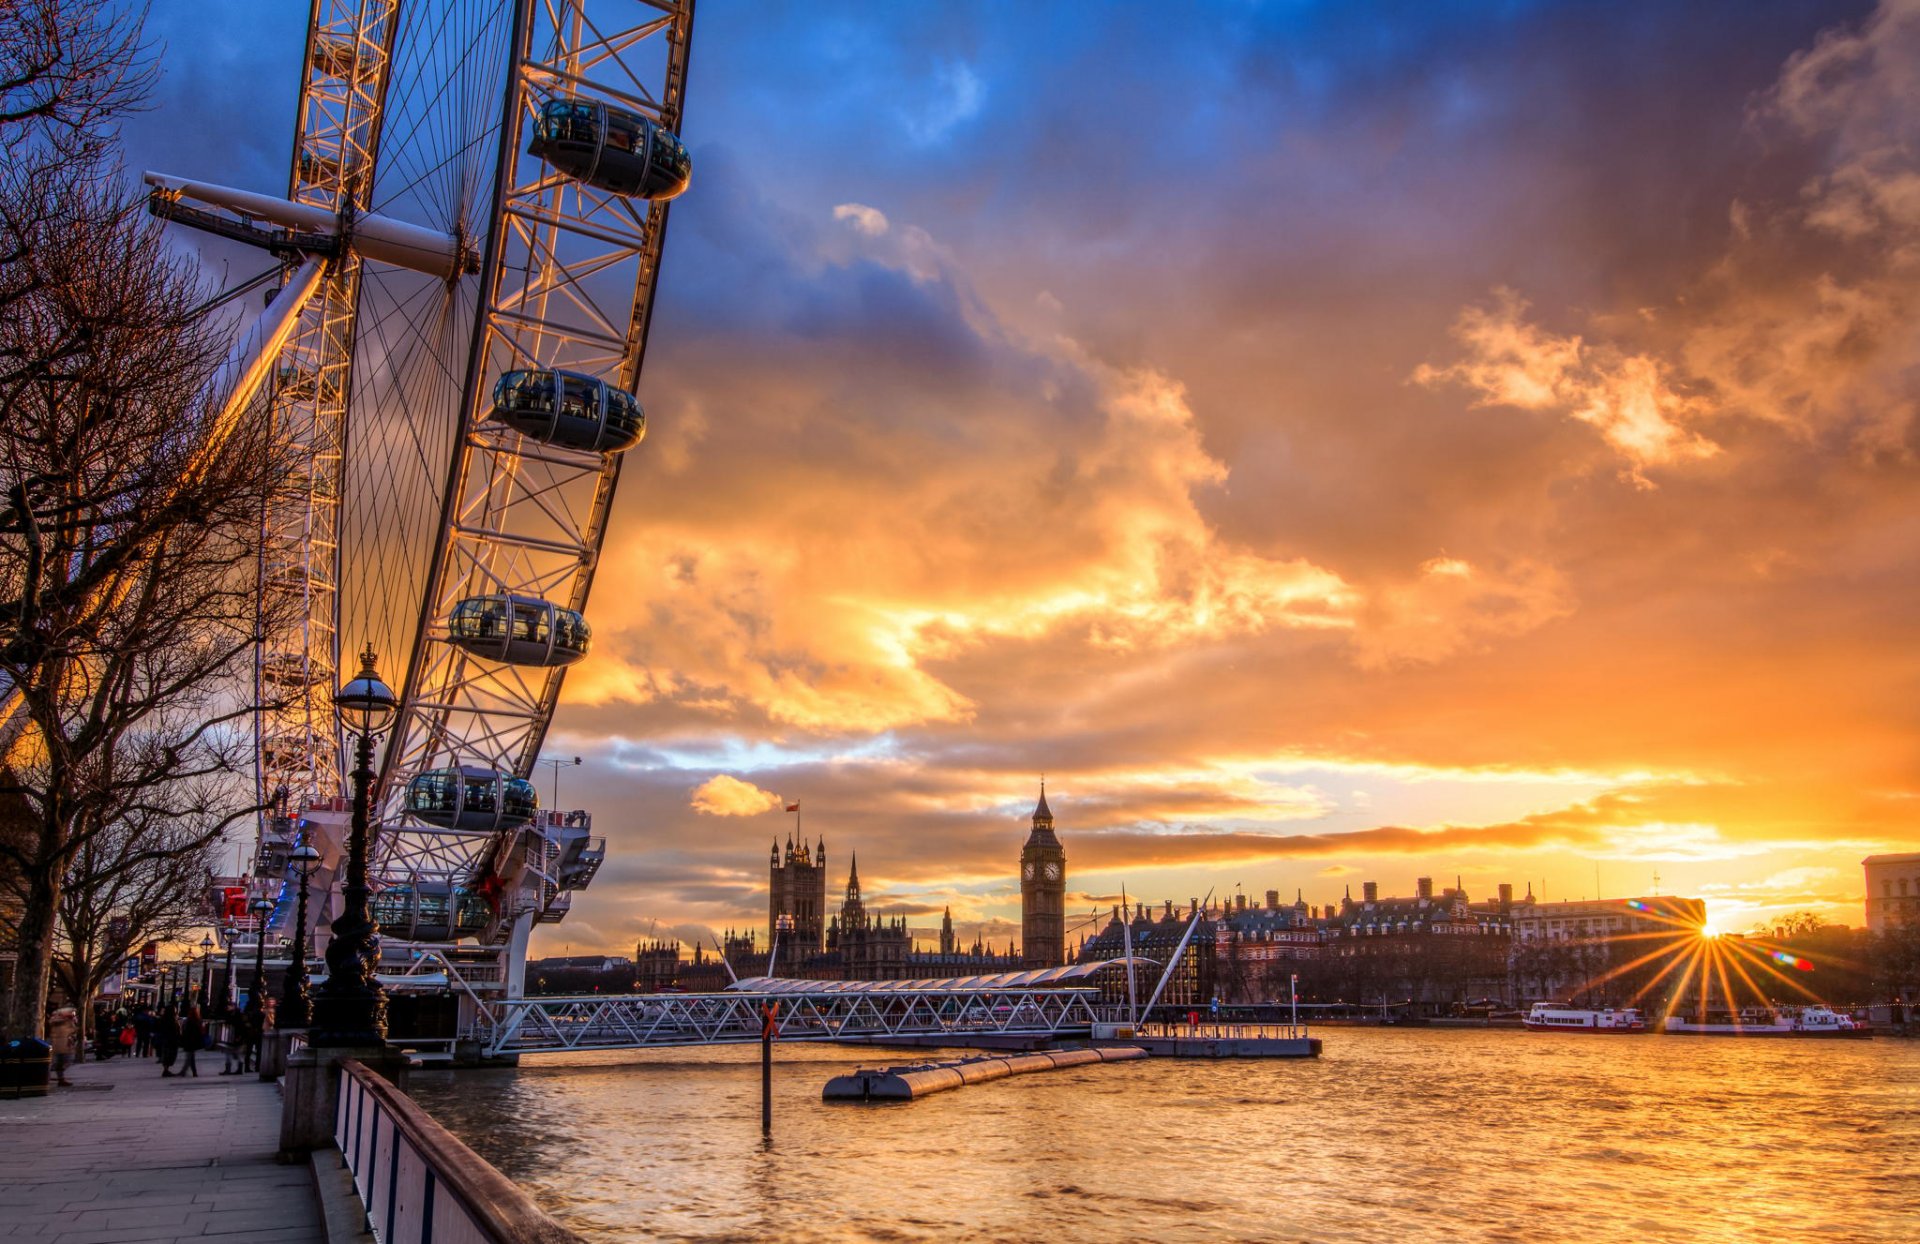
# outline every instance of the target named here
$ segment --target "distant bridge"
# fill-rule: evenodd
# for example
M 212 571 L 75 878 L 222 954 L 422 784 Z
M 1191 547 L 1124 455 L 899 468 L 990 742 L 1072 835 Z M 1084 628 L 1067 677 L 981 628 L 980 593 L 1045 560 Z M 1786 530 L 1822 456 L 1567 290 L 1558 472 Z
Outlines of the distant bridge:
M 955 1047 L 1089 1037 L 1095 1024 L 1116 1022 L 1097 989 L 1061 984 L 1119 964 L 1104 963 L 940 981 L 834 982 L 759 979 L 747 981 L 719 993 L 517 998 L 490 1003 L 475 1033 L 485 1057 L 547 1052 L 656 1048 L 750 1043 L 761 1040 L 765 1006 L 777 1004 L 780 1041 L 928 1044 L 931 1038 Z

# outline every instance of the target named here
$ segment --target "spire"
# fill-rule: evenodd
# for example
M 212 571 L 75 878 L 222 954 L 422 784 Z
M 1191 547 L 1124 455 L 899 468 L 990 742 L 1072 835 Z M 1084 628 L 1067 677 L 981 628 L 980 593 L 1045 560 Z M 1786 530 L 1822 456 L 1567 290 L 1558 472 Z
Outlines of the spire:
M 1035 810 L 1032 816 L 1032 823 L 1037 828 L 1044 826 L 1050 828 L 1054 825 L 1054 818 L 1047 803 L 1045 791 L 1045 781 L 1042 777 L 1039 799 Z

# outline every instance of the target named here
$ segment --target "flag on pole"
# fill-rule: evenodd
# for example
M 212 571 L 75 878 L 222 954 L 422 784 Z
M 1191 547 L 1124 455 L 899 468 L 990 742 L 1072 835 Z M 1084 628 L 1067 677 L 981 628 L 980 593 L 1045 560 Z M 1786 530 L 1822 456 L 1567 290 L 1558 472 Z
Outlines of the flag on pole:
M 786 805 L 785 812 L 796 813 L 800 811 L 800 804 L 796 802 L 791 804 Z

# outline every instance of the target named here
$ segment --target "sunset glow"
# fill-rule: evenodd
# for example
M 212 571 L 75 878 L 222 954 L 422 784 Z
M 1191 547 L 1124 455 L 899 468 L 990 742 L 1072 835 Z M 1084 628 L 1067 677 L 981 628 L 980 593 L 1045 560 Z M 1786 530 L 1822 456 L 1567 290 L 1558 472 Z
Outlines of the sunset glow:
M 1610 23 L 1593 6 L 1411 6 L 1362 39 L 1340 6 L 1257 7 L 1188 25 L 1147 9 L 1053 7 L 1030 23 L 963 18 L 947 6 L 853 6 L 835 17 L 740 3 L 702 6 L 686 129 L 698 190 L 676 206 L 641 388 L 651 430 L 629 458 L 591 600 L 592 656 L 571 671 L 547 752 L 585 760 L 558 775 L 561 805 L 591 808 L 610 853 L 564 925 L 539 928 L 532 953 L 630 952 L 637 939 L 766 926 L 766 848 L 796 829 L 860 865 L 868 909 L 906 916 L 925 940 L 949 906 L 965 940 L 1018 935 L 1016 858 L 1043 773 L 1066 855 L 1070 913 L 1118 902 L 1272 890 L 1320 906 L 1371 879 L 1395 895 L 1436 874 L 1482 899 L 1504 882 L 1548 900 L 1666 894 L 1705 899 L 1713 921 L 1654 966 L 1695 990 L 1711 977 L 1791 996 L 1818 973 L 1732 935 L 1792 911 L 1861 924 L 1863 855 L 1920 849 L 1913 620 L 1920 615 L 1920 425 L 1916 425 L 1920 4 L 1895 1 L 1762 8 L 1708 21 L 1676 4 Z M 307 6 L 156 5 L 153 36 L 200 58 L 169 57 L 153 108 L 126 126 L 131 158 L 262 190 L 281 185 Z

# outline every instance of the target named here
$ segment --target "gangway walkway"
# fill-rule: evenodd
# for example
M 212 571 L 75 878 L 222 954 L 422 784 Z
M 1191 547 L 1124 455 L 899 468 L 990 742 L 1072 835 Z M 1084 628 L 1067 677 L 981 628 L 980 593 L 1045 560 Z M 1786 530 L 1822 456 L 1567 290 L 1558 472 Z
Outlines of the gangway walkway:
M 978 987 L 848 992 L 824 990 L 740 990 L 709 994 L 665 994 L 507 999 L 490 1005 L 491 1023 L 484 1020 L 475 1033 L 486 1056 L 559 1051 L 630 1049 L 757 1042 L 761 1039 L 766 1006 L 776 1005 L 780 1041 L 884 1041 L 889 1038 L 943 1037 L 958 1046 L 1008 1038 L 1052 1039 L 1090 1036 L 1095 1023 L 1109 1022 L 1101 1013 L 1099 991 L 1089 988 Z
M 516 998 L 485 1004 L 472 1035 L 487 1057 L 554 1051 L 625 1049 L 744 1043 L 760 1040 L 769 1007 L 774 1009 L 781 1041 L 853 1041 L 872 1043 L 895 1039 L 924 1045 L 929 1037 L 960 1045 L 1092 1036 L 1094 1026 L 1124 1017 L 1108 1014 L 1100 990 L 1076 983 L 1121 965 L 1112 961 L 980 976 L 876 982 L 829 982 L 761 977 L 742 981 L 719 993 Z

